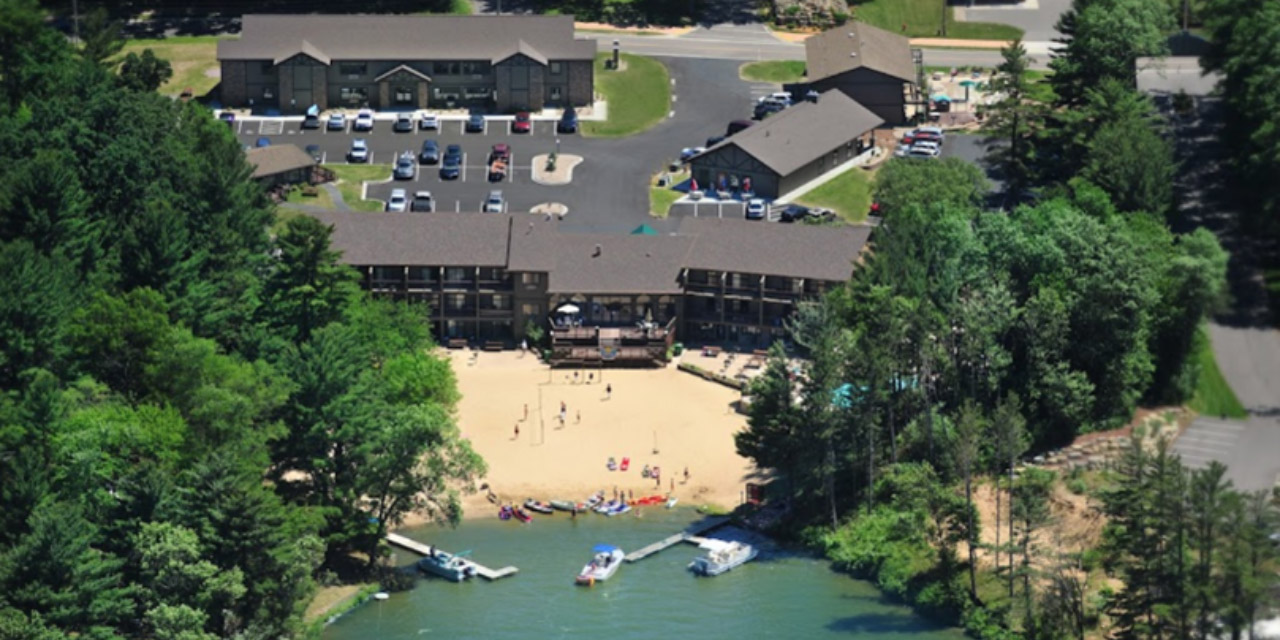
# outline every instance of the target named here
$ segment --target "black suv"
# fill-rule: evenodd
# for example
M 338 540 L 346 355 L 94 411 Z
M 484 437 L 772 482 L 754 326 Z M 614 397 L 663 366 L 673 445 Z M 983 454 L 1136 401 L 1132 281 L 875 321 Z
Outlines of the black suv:
M 422 164 L 436 164 L 440 161 L 439 146 L 436 140 L 432 139 L 428 139 L 423 143 L 421 151 L 419 155 L 419 162 Z
M 566 108 L 557 124 L 557 133 L 576 133 L 578 128 L 578 119 L 575 111 L 571 108 Z

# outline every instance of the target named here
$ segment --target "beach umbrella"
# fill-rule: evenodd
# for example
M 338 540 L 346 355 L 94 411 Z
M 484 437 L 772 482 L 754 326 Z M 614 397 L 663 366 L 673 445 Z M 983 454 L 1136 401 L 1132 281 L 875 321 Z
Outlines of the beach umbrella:
M 935 102 L 951 102 L 951 97 L 941 94 L 935 94 L 931 99 Z
M 580 312 L 580 308 L 576 305 L 572 304 L 566 304 L 561 306 L 557 310 L 557 312 L 567 314 L 576 314 Z
M 959 82 L 960 86 L 969 87 L 976 86 L 978 83 L 972 80 L 964 80 Z
M 618 549 L 618 547 L 611 545 L 603 544 L 599 544 L 593 547 L 593 551 L 600 553 L 609 553 Z

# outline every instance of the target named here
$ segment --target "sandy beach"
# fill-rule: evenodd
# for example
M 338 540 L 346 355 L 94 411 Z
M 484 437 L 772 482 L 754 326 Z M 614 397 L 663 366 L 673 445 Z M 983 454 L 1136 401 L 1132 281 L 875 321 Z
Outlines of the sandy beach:
M 674 364 L 663 369 L 579 369 L 576 383 L 573 369 L 550 369 L 531 356 L 513 352 L 450 351 L 462 398 L 457 412 L 461 432 L 488 464 L 486 482 L 502 501 L 523 502 L 526 498 L 581 500 L 598 490 L 634 492 L 635 497 L 671 493 L 684 504 L 736 507 L 755 467 L 735 452 L 733 434 L 745 427 L 745 417 L 732 410 L 739 392 L 676 370 Z M 466 518 L 496 518 L 496 509 L 482 491 L 464 498 Z M 646 464 L 661 467 L 661 486 L 640 473 Z M 624 457 L 630 457 L 629 471 L 608 471 L 606 464 L 611 456 L 621 463 Z M 567 406 L 564 426 L 560 422 L 561 401 Z M 690 476 L 686 484 L 683 473 L 687 466 Z

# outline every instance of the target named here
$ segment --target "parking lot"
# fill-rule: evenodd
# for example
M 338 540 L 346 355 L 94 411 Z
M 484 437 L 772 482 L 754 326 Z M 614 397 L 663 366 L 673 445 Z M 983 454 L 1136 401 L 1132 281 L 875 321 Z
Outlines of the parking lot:
M 530 133 L 512 133 L 512 118 L 486 118 L 484 132 L 466 133 L 464 120 L 441 120 L 439 130 L 422 130 L 416 127 L 410 132 L 395 132 L 393 120 L 376 120 L 372 131 L 352 131 L 352 119 L 348 119 L 345 130 L 303 129 L 301 120 L 280 118 L 237 122 L 238 137 L 246 144 L 256 144 L 259 138 L 266 137 L 274 144 L 294 144 L 305 149 L 314 144 L 323 164 L 348 164 L 347 154 L 354 139 L 365 139 L 369 148 L 368 164 L 388 165 L 386 182 L 368 184 L 367 197 L 385 202 L 392 189 L 403 188 L 411 196 L 414 191 L 429 190 L 436 201 L 437 210 L 479 211 L 490 190 L 502 190 L 510 211 L 526 211 L 540 203 L 573 200 L 566 188 L 541 185 L 532 182 L 532 156 L 554 152 L 559 138 L 562 154 L 587 155 L 586 146 L 576 134 L 556 134 L 554 121 L 534 121 Z M 458 178 L 445 180 L 439 172 L 440 164 L 417 164 L 424 140 L 437 140 L 441 157 L 449 144 L 458 144 L 462 147 L 463 159 Z M 488 172 L 488 158 L 494 144 L 509 144 L 511 155 L 505 180 L 490 182 Z M 405 152 L 414 156 L 416 169 L 412 180 L 392 180 L 390 166 Z

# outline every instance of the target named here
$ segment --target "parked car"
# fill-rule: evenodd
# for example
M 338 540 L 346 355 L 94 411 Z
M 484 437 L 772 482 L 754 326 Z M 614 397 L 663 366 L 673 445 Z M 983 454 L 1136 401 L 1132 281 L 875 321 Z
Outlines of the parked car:
M 413 155 L 409 151 L 400 156 L 397 160 L 393 173 L 394 178 L 398 180 L 409 180 L 415 178 L 416 166 Z
M 229 125 L 233 125 L 235 121 L 235 114 L 231 112 L 224 111 L 219 114 L 219 119 L 225 122 Z
M 557 124 L 557 133 L 576 133 L 578 129 L 578 118 L 576 112 L 573 108 L 566 108 Z
M 502 191 L 498 190 L 492 190 L 489 194 L 484 204 L 484 213 L 503 213 L 505 206 Z
M 916 146 L 913 145 L 906 153 L 906 157 L 921 158 L 937 158 L 940 154 L 939 150 L 935 148 Z
M 925 126 L 917 128 L 917 133 L 927 134 L 936 137 L 941 142 L 945 142 L 945 133 L 941 128 L 932 126 Z
M 423 114 L 419 121 L 419 128 L 423 130 L 439 130 L 439 122 L 438 117 L 434 114 Z
M 762 120 L 785 109 L 786 107 L 778 103 L 768 102 L 759 104 L 755 108 L 753 114 L 753 118 L 757 120 Z
M 434 212 L 434 201 L 430 191 L 416 191 L 409 205 L 409 210 L 415 212 Z
M 259 137 L 255 143 L 255 147 L 259 148 L 271 146 L 271 140 L 266 137 Z
M 763 220 L 767 212 L 767 206 L 764 200 L 759 198 L 753 198 L 747 201 L 745 212 L 745 217 L 749 220 Z
M 796 204 L 790 204 L 780 213 L 780 221 L 788 223 L 802 220 L 811 215 L 811 210 L 807 207 Z
M 362 110 L 358 112 L 352 127 L 353 131 L 371 131 L 373 128 L 373 113 L 369 110 Z
M 482 133 L 485 129 L 485 120 L 483 116 L 479 114 L 472 114 L 468 119 L 465 126 L 465 131 L 471 133 Z
M 757 102 L 759 104 L 772 102 L 789 106 L 792 104 L 793 100 L 791 93 L 787 92 L 773 92 L 758 99 Z
M 408 114 L 402 114 L 404 113 L 398 115 L 393 126 L 393 131 L 400 133 L 405 133 L 412 132 L 414 128 L 412 117 Z
M 348 161 L 355 163 L 363 163 L 369 161 L 369 151 L 367 143 L 365 139 L 356 139 L 352 141 L 352 145 L 347 155 Z
M 407 202 L 406 191 L 403 189 L 394 189 L 391 192 L 387 205 L 387 211 L 396 212 L 404 212 L 407 207 Z
M 303 129 L 319 129 L 321 126 L 321 121 L 318 114 L 312 114 L 308 113 L 304 117 L 301 127 Z
M 439 170 L 440 179 L 449 180 L 457 179 L 460 175 L 461 167 L 461 155 L 457 156 L 446 154 Z
M 531 115 L 527 112 L 518 112 L 515 116 L 512 126 L 513 133 L 529 133 L 531 130 Z
M 327 131 L 344 131 L 346 127 L 346 120 L 344 115 L 340 113 L 333 113 L 328 116 L 326 124 Z
M 726 139 L 726 136 L 715 136 L 708 138 L 705 142 L 705 147 L 708 148 L 712 147 Z
M 685 148 L 680 151 L 680 162 L 687 162 L 696 156 L 707 150 L 706 147 L 696 147 L 692 148 Z
M 320 163 L 324 157 L 320 146 L 316 144 L 310 144 L 305 147 L 305 151 L 316 163 Z
M 726 136 L 731 136 L 755 124 L 750 120 L 734 120 L 729 123 L 726 129 Z
M 460 144 L 451 144 L 446 147 L 444 158 L 444 162 L 448 162 L 452 157 L 456 163 L 460 165 L 462 161 L 462 152 Z
M 490 156 L 490 161 L 497 160 L 508 160 L 511 152 L 509 145 L 502 143 L 492 145 Z
M 911 144 L 923 142 L 932 142 L 937 144 L 940 146 L 943 144 L 944 140 L 943 136 L 930 132 L 917 130 L 911 133 Z
M 438 142 L 432 138 L 424 141 L 419 157 L 420 164 L 436 164 L 440 161 L 439 147 Z

